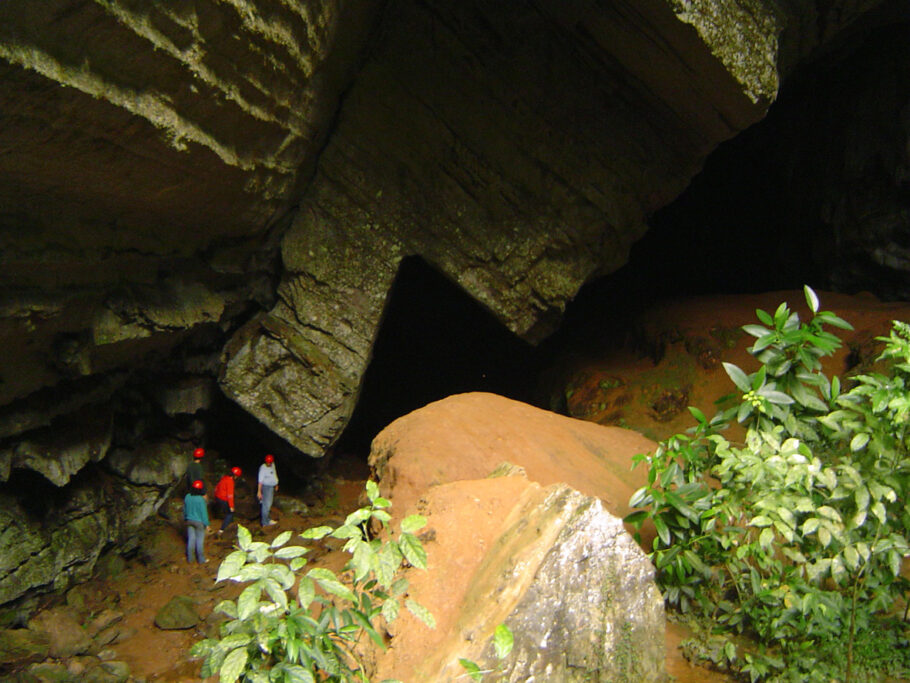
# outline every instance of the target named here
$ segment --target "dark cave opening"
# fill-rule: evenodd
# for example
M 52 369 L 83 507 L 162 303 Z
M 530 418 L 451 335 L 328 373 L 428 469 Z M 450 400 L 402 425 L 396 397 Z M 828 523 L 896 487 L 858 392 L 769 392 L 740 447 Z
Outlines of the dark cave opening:
M 554 350 L 568 343 L 590 347 L 606 338 L 621 343 L 637 312 L 662 300 L 713 294 L 746 294 L 780 290 L 799 290 L 807 284 L 816 290 L 855 294 L 866 290 L 882 300 L 906 300 L 910 295 L 907 267 L 890 267 L 880 259 L 881 251 L 904 253 L 908 245 L 910 188 L 894 145 L 901 137 L 897 97 L 908 89 L 910 44 L 905 40 L 910 24 L 890 18 L 897 6 L 891 3 L 873 23 L 785 81 L 777 98 L 761 121 L 717 147 L 685 190 L 675 201 L 650 216 L 648 232 L 632 247 L 627 265 L 584 286 L 567 308 L 560 330 L 544 344 Z
M 347 427 L 333 448 L 334 453 L 367 454 L 373 437 L 395 419 L 427 404 L 453 394 L 477 391 L 488 391 L 518 400 L 531 401 L 535 387 L 539 351 L 513 334 L 487 310 L 420 258 L 412 256 L 402 262 L 392 288 L 355 411 Z
M 403 261 L 391 293 L 353 416 L 330 452 L 364 457 L 375 434 L 398 417 L 448 395 L 471 391 L 489 391 L 547 408 L 546 372 L 558 355 L 572 349 L 624 343 L 637 313 L 663 299 L 712 294 L 743 294 L 777 290 L 799 290 L 805 283 L 816 289 L 855 293 L 865 288 L 882 298 L 898 298 L 907 280 L 872 263 L 866 253 L 846 254 L 855 259 L 852 271 L 843 266 L 844 249 L 824 215 L 831 193 L 856 179 L 836 175 L 849 165 L 845 125 L 877 125 L 853 110 L 857 97 L 876 98 L 878 84 L 869 77 L 874 65 L 885 60 L 888 71 L 908 51 L 904 41 L 895 40 L 908 25 L 901 23 L 873 30 L 790 78 L 763 120 L 716 148 L 679 198 L 650 217 L 648 233 L 632 247 L 627 265 L 585 285 L 568 305 L 559 330 L 536 348 L 512 335 L 492 314 L 417 256 Z M 256 467 L 265 449 L 318 469 L 318 461 L 296 457 L 296 451 L 223 396 L 223 405 L 215 405 L 206 438 L 245 467 Z M 863 178 L 882 187 L 888 178 L 872 175 Z M 899 243 L 899 225 L 891 236 Z

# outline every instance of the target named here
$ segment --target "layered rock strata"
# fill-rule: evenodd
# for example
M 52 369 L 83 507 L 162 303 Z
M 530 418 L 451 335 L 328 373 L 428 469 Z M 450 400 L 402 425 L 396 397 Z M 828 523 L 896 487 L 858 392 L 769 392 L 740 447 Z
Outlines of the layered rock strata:
M 223 391 L 298 452 L 321 457 L 337 438 L 353 410 L 390 289 L 403 257 L 421 257 L 494 313 L 511 331 L 532 342 L 552 332 L 564 307 L 588 278 L 621 267 L 651 213 L 677 196 L 716 145 L 761 118 L 776 95 L 781 75 L 874 6 L 875 2 L 766 3 L 740 0 L 704 4 L 669 0 L 498 2 L 482 6 L 453 1 L 246 0 L 150 3 L 133 0 L 11 0 L 0 5 L 0 112 L 0 342 L 0 474 L 18 506 L 22 477 L 41 476 L 67 496 L 77 496 L 80 473 L 117 470 L 104 453 L 177 436 L 185 446 L 202 435 L 159 426 L 167 418 L 207 408 L 206 390 L 180 389 L 141 400 L 140 416 L 120 408 L 164 376 L 178 388 L 218 379 Z M 78 410 L 112 417 L 88 435 L 73 426 Z M 91 553 L 68 564 L 92 565 Z

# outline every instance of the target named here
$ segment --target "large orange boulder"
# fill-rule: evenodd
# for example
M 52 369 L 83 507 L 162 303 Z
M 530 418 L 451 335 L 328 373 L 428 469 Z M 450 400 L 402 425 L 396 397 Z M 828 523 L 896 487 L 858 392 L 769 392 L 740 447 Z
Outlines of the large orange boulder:
M 396 510 L 403 513 L 415 503 L 430 486 L 456 481 L 486 478 L 499 465 L 505 462 L 523 469 L 530 481 L 545 485 L 563 482 L 585 495 L 599 498 L 612 514 L 623 518 L 630 510 L 628 502 L 635 490 L 646 483 L 646 467 L 631 468 L 634 454 L 652 451 L 657 444 L 637 433 L 617 427 L 609 427 L 563 416 L 494 394 L 477 392 L 454 395 L 428 405 L 393 422 L 373 440 L 369 461 L 383 493 L 392 499 Z

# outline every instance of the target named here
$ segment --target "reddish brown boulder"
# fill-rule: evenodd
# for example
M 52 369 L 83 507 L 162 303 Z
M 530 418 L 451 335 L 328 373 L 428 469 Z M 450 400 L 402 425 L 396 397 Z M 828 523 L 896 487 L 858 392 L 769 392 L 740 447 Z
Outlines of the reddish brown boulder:
M 490 393 L 468 393 L 448 397 L 430 404 L 393 422 L 373 440 L 369 461 L 384 494 L 392 499 L 398 512 L 403 513 L 417 501 L 430 486 L 454 481 L 486 478 L 502 461 L 524 468 L 529 480 L 544 485 L 562 482 L 586 495 L 599 498 L 610 512 L 621 518 L 629 512 L 628 501 L 635 490 L 646 483 L 646 471 L 643 466 L 632 470 L 632 459 L 635 454 L 653 450 L 655 443 L 635 432 L 617 427 L 607 427 L 563 416 Z

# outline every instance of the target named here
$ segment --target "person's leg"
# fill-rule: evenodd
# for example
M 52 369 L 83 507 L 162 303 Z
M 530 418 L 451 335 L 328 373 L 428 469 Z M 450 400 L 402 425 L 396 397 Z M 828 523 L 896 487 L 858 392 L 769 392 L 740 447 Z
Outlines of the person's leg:
M 274 486 L 264 485 L 262 487 L 261 512 L 261 525 L 266 526 L 270 520 L 269 516 L 271 507 L 273 500 Z
M 196 529 L 196 547 L 197 563 L 205 563 L 204 548 L 205 528 L 201 526 Z
M 196 528 L 191 524 L 186 524 L 187 542 L 186 552 L 187 562 L 191 563 L 195 561 L 196 533 Z
M 233 522 L 233 512 L 231 512 L 228 502 L 220 499 L 216 499 L 217 506 L 220 514 L 224 517 L 223 522 L 220 528 L 220 532 L 222 532 Z

